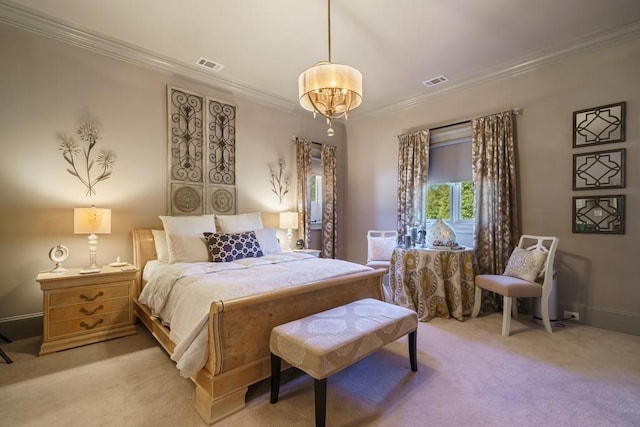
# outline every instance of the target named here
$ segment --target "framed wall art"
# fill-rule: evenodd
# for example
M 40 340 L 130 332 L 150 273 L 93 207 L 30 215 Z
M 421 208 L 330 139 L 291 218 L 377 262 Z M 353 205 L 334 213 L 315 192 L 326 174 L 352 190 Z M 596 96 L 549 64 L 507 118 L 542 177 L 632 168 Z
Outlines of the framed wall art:
M 171 215 L 232 214 L 236 213 L 236 169 L 235 161 L 236 107 L 204 96 L 167 86 L 168 134 L 168 160 L 169 174 L 168 191 L 169 211 Z
M 573 113 L 573 148 L 582 147 L 610 143 L 621 142 L 625 141 L 625 120 L 626 102 L 622 102 L 613 104 L 581 110 Z
M 597 196 L 573 197 L 573 220 L 572 229 L 573 233 L 625 234 L 625 219 L 624 215 L 625 203 L 625 195 L 609 195 L 607 196 Z
M 625 188 L 625 165 L 626 149 L 619 149 L 577 154 L 573 154 L 573 190 L 603 189 L 612 188 Z

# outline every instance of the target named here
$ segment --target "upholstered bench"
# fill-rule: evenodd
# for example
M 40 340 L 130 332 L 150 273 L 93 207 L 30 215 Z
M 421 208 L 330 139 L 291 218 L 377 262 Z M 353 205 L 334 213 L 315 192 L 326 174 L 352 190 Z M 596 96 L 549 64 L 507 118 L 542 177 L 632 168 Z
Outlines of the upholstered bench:
M 326 417 L 326 378 L 347 367 L 386 345 L 409 333 L 409 356 L 412 371 L 417 371 L 416 345 L 417 341 L 417 315 L 414 311 L 388 303 L 373 299 L 363 299 L 272 328 L 270 337 L 271 365 L 271 403 L 277 403 L 280 383 L 281 359 L 303 371 L 314 378 L 315 398 L 315 414 L 316 426 L 324 426 Z

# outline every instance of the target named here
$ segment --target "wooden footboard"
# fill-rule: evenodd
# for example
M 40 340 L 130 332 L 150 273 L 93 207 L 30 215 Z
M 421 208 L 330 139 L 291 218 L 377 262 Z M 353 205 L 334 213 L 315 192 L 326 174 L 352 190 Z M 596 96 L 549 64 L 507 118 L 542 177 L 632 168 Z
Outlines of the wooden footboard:
M 212 303 L 210 310 L 209 335 L 209 357 L 205 367 L 192 378 L 196 385 L 195 409 L 208 425 L 218 421 L 243 408 L 245 404 L 245 394 L 248 386 L 270 376 L 269 353 L 269 336 L 272 328 L 277 325 L 367 297 L 383 300 L 382 281 L 385 270 L 371 270 L 286 289 L 268 294 L 248 297 L 223 302 L 219 301 Z M 168 330 L 152 317 L 148 309 L 136 300 L 144 284 L 141 276 L 138 282 L 135 306 L 136 314 L 170 355 L 176 345 L 169 338 Z M 141 271 L 148 260 L 156 258 L 152 232 L 147 229 L 134 229 L 133 233 L 134 253 L 134 263 Z

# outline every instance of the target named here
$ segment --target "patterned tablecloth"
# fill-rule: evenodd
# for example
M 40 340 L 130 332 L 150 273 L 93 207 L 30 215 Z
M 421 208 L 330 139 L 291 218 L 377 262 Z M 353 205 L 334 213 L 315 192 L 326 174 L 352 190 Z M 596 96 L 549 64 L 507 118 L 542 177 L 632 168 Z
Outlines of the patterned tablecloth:
M 396 248 L 393 253 L 390 268 L 390 285 L 394 304 L 415 310 L 420 321 L 428 321 L 436 317 L 448 318 L 453 317 L 462 321 L 464 315 L 470 315 L 474 304 L 474 273 L 478 269 L 473 249 L 455 250 L 444 250 L 413 248 L 408 249 Z

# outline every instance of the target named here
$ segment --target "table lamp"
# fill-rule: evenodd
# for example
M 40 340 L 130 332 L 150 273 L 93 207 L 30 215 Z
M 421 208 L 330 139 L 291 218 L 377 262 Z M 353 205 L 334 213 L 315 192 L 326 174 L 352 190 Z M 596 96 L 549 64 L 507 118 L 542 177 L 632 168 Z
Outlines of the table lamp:
M 298 212 L 282 212 L 279 216 L 279 223 L 280 229 L 286 229 L 287 231 L 288 245 L 289 243 L 288 249 L 291 250 L 292 248 L 291 244 L 292 240 L 292 234 L 293 234 L 292 230 L 298 229 Z
M 90 265 L 81 269 L 79 273 L 93 273 L 101 271 L 97 265 L 97 251 L 98 239 L 97 234 L 111 234 L 111 209 L 99 208 L 93 206 L 90 208 L 74 208 L 74 234 L 88 234 L 89 256 Z

